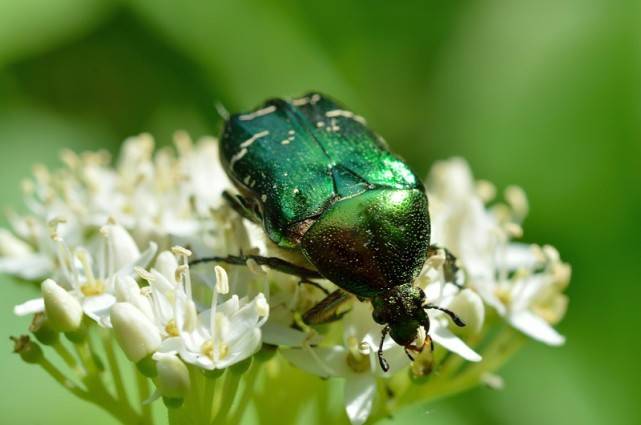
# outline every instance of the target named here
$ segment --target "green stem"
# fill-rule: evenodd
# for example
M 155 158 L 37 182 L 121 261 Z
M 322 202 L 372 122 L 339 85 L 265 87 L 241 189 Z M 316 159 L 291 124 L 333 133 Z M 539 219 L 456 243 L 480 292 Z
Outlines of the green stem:
M 244 376 L 244 386 L 239 401 L 234 410 L 228 422 L 231 425 L 240 424 L 249 402 L 253 394 L 253 390 L 259 373 L 261 369 L 259 363 L 255 362 L 251 367 L 251 368 Z
M 124 425 L 128 425 L 138 423 L 138 419 L 134 412 L 127 409 L 123 409 L 115 402 L 104 396 L 102 391 L 95 392 L 90 389 L 89 391 L 84 390 L 70 380 L 51 363 L 47 359 L 43 357 L 38 363 L 45 371 L 51 377 L 71 393 L 80 399 L 95 405 L 104 410 Z
M 190 378 L 191 391 L 185 402 L 191 406 L 192 414 L 196 419 L 195 424 L 208 424 L 210 416 L 209 410 L 206 410 L 203 405 L 203 400 L 200 400 L 204 393 L 203 382 L 204 376 L 200 373 L 198 368 L 192 365 L 188 367 Z M 189 406 L 185 406 L 187 409 Z
M 74 395 L 84 400 L 88 400 L 90 398 L 90 394 L 65 376 L 63 373 L 50 362 L 46 358 L 42 357 L 38 363 L 53 379 Z
M 214 425 L 226 424 L 227 415 L 234 401 L 241 376 L 241 374 L 234 372 L 231 368 L 225 373 L 225 378 L 220 406 L 213 421 L 211 423 Z
M 135 411 L 125 404 L 121 404 L 116 400 L 111 395 L 104 385 L 100 376 L 100 370 L 96 364 L 90 348 L 86 340 L 74 344 L 77 353 L 82 365 L 87 373 L 83 378 L 83 382 L 86 386 L 91 398 L 86 400 L 98 405 L 124 424 L 136 424 L 141 423 L 141 419 Z
M 205 377 L 205 385 L 203 401 L 204 411 L 206 415 L 206 423 L 210 423 L 212 419 L 214 410 L 214 398 L 216 394 L 216 388 L 218 380 L 217 378 Z
M 58 340 L 51 346 L 58 355 L 70 369 L 74 371 L 77 375 L 81 376 L 83 372 L 79 366 L 75 358 L 68 349 L 64 346 L 60 340 Z
M 151 403 L 143 403 L 148 399 L 150 395 L 150 387 L 148 378 L 144 376 L 136 369 L 133 370 L 136 376 L 136 380 L 141 408 L 141 424 L 149 425 L 153 425 L 153 420 L 151 407 Z
M 113 377 L 117 398 L 120 402 L 126 404 L 131 407 L 130 403 L 123 380 L 122 373 L 118 361 L 112 340 L 108 334 L 103 334 L 102 339 L 108 363 Z

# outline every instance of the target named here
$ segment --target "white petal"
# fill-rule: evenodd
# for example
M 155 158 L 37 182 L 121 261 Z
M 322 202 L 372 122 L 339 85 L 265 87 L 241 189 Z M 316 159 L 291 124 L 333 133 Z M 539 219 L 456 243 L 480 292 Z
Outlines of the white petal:
M 111 327 L 109 315 L 110 308 L 116 303 L 116 299 L 113 295 L 105 293 L 97 296 L 87 297 L 82 300 L 82 306 L 86 315 L 99 324 L 104 327 Z
M 172 337 L 164 340 L 161 344 L 158 349 L 158 353 L 154 354 L 154 355 L 162 353 L 172 354 L 180 351 L 183 346 L 183 340 L 179 337 Z
M 344 389 L 344 400 L 347 414 L 350 420 L 353 425 L 362 425 L 368 418 L 371 412 L 376 391 L 376 384 L 375 377 L 369 373 L 361 373 L 359 374 L 352 374 L 346 378 Z
M 509 270 L 526 269 L 533 269 L 542 264 L 542 259 L 540 255 L 537 255 L 535 249 L 532 245 L 523 243 L 511 243 L 506 247 L 504 256 L 499 256 L 497 259 L 497 266 L 501 268 L 505 268 Z
M 456 353 L 468 361 L 477 362 L 482 359 L 480 355 L 473 350 L 459 338 L 452 333 L 446 326 L 438 325 L 437 321 L 430 331 L 430 335 L 436 344 L 441 345 L 449 351 Z
M 44 312 L 45 307 L 43 298 L 38 298 L 30 300 L 25 302 L 14 307 L 14 314 L 18 316 L 24 316 Z
M 289 327 L 273 321 L 267 321 L 267 323 L 261 328 L 263 341 L 266 343 L 279 346 L 301 347 L 307 337 L 306 333 Z
M 338 376 L 344 376 L 350 372 L 346 361 L 347 349 L 342 346 L 334 346 L 332 347 L 320 347 L 297 349 L 285 349 L 280 351 L 285 358 L 295 366 L 309 373 L 323 377 Z
M 558 346 L 564 344 L 565 340 L 564 336 L 560 334 L 545 321 L 540 317 L 529 311 L 522 311 L 509 316 L 509 321 L 513 327 L 534 339 L 552 346 Z
M 261 343 L 261 333 L 259 329 L 254 329 L 247 332 L 230 347 L 230 351 L 227 356 L 216 363 L 216 368 L 220 369 L 225 368 L 244 360 L 256 353 L 260 349 Z
M 39 254 L 35 254 L 27 257 L 17 258 L 0 258 L 0 273 L 16 276 L 22 279 L 30 281 L 40 280 L 51 272 L 52 267 L 51 260 L 46 256 Z

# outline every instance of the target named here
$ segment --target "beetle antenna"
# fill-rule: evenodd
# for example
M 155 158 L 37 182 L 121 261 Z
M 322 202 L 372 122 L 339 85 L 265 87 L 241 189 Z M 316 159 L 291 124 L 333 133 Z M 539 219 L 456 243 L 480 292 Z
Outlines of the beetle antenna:
M 404 347 L 404 349 L 405 353 L 410 360 L 411 361 L 413 362 L 415 359 L 410 353 L 408 348 L 406 347 Z
M 382 335 L 379 347 L 377 354 L 379 362 L 381 369 L 385 372 L 389 371 L 389 364 L 385 358 L 383 356 L 383 346 L 385 339 L 389 333 L 390 329 L 389 325 L 387 325 L 383 328 L 382 333 Z
M 455 313 L 448 309 L 431 304 L 428 304 L 423 307 L 426 309 L 435 309 L 443 312 L 447 314 L 457 326 L 462 327 L 466 325 L 464 321 L 457 315 Z

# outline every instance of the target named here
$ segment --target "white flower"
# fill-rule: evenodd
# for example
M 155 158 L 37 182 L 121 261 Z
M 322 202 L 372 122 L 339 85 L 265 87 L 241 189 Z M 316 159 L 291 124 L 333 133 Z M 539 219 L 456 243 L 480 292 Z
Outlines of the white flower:
M 175 248 L 174 252 L 183 258 L 183 265 L 178 267 L 185 292 L 176 292 L 175 307 L 175 330 L 179 336 L 170 337 L 163 342 L 160 352 L 177 352 L 184 361 L 208 370 L 226 368 L 249 357 L 259 350 L 262 342 L 260 329 L 267 320 L 269 312 L 269 306 L 263 294 L 259 293 L 251 301 L 246 297 L 240 298 L 235 294 L 222 303 L 218 302 L 219 296 L 229 293 L 229 285 L 227 273 L 219 266 L 215 267 L 216 281 L 212 289 L 211 308 L 197 313 L 196 306 L 192 299 L 193 293 L 191 274 L 187 265 L 187 258 L 190 253 L 182 248 Z
M 367 303 L 355 303 L 352 310 L 346 315 L 342 345 L 312 347 L 307 345 L 302 348 L 296 348 L 281 350 L 283 356 L 297 367 L 310 373 L 323 377 L 336 377 L 344 379 L 344 401 L 346 412 L 352 424 L 359 425 L 364 423 L 371 413 L 375 398 L 377 378 L 388 377 L 410 363 L 401 347 L 388 338 L 383 347 L 384 356 L 390 366 L 390 373 L 386 373 L 381 370 L 377 358 L 377 351 L 381 336 L 382 327 L 372 322 L 371 315 L 371 309 Z
M 564 314 L 566 297 L 561 293 L 569 281 L 569 267 L 560 261 L 557 254 L 543 255 L 540 248 L 512 242 L 509 238 L 523 234 L 520 224 L 528 210 L 527 200 L 522 190 L 515 187 L 508 188 L 505 195 L 508 205 L 498 204 L 488 210 L 483 203 L 489 201 L 494 192 L 486 182 L 476 185 L 466 163 L 459 158 L 435 164 L 428 182 L 428 191 L 430 196 L 433 240 L 440 246 L 445 246 L 457 256 L 465 271 L 466 285 L 474 290 L 491 306 L 513 326 L 533 338 L 551 345 L 563 344 L 564 338 L 549 325 L 557 322 Z M 543 306 L 546 302 L 554 305 Z M 556 310 L 550 313 L 551 308 Z
M 5 273 L 14 275 L 27 280 L 36 280 L 46 275 L 51 269 L 52 265 L 50 259 L 45 255 L 33 249 L 34 248 L 22 240 L 16 237 L 10 232 L 4 229 L 0 229 L 0 273 Z
M 59 282 L 65 286 L 71 295 L 79 301 L 85 314 L 103 326 L 109 326 L 109 309 L 116 301 L 116 281 L 132 274 L 136 266 L 145 266 L 155 254 L 156 246 L 153 242 L 145 252 L 141 253 L 133 240 L 127 231 L 119 225 L 111 223 L 103 227 L 101 232 L 104 237 L 95 244 L 94 255 L 85 247 L 77 247 L 73 253 L 55 230 L 53 238 L 57 246 L 57 251 L 59 267 Z M 38 300 L 32 300 L 15 307 L 14 312 L 19 315 L 31 314 L 42 311 L 41 304 Z

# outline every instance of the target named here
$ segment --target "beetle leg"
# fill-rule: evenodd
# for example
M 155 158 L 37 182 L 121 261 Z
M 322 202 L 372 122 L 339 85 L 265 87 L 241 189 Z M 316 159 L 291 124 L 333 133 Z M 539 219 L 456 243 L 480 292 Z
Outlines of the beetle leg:
M 378 360 L 382 370 L 386 373 L 389 369 L 389 364 L 385 358 L 383 356 L 383 347 L 385 339 L 388 334 L 390 330 L 390 329 L 389 325 L 386 325 L 383 329 L 381 339 L 377 353 Z
M 303 314 L 303 322 L 309 325 L 318 325 L 334 321 L 339 319 L 347 312 L 337 313 L 338 309 L 344 305 L 349 301 L 353 299 L 352 295 L 340 289 L 337 289 L 331 293 L 317 304 Z
M 324 277 L 320 273 L 292 263 L 277 257 L 267 257 L 256 255 L 246 255 L 242 254 L 238 256 L 230 255 L 225 257 L 219 256 L 205 257 L 191 261 L 189 266 L 194 266 L 203 263 L 216 262 L 234 265 L 245 266 L 248 260 L 253 260 L 259 265 L 264 265 L 274 270 L 299 277 L 304 280 L 315 279 L 321 279 Z
M 444 247 L 440 247 L 436 245 L 431 245 L 428 250 L 428 257 L 436 255 L 439 249 L 443 249 L 445 256 L 445 262 L 443 266 L 445 281 L 453 284 L 459 288 L 459 289 L 463 289 L 463 285 L 460 281 L 460 273 L 461 271 L 457 264 L 459 260 L 448 249 Z
M 322 291 L 326 296 L 330 294 L 328 290 L 318 283 L 304 278 L 303 278 L 298 282 L 299 284 L 300 285 L 307 284 L 316 288 Z
M 227 191 L 224 191 L 222 195 L 225 200 L 229 205 L 235 211 L 244 218 L 255 223 L 260 224 L 262 220 L 258 211 L 251 207 L 250 203 L 247 199 L 240 195 L 234 195 Z
M 457 315 L 455 313 L 448 309 L 431 304 L 427 304 L 423 306 L 426 309 L 435 309 L 443 312 L 447 314 L 457 326 L 461 327 L 465 327 L 465 322 Z

